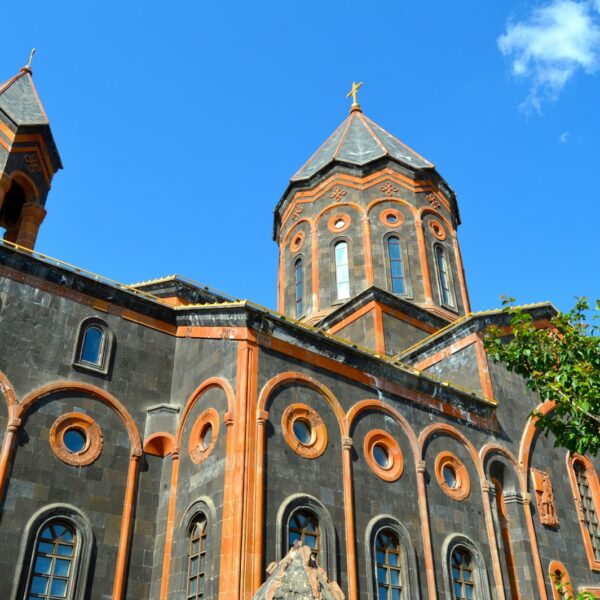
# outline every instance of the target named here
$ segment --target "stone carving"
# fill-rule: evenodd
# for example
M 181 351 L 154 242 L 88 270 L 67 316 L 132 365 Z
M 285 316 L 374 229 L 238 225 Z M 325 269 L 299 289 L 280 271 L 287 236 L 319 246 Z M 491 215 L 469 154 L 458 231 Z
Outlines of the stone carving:
M 381 185 L 380 184 L 379 188 L 385 195 L 389 197 L 393 195 L 399 191 L 399 188 L 393 184 L 389 182 L 386 183 Z
M 303 209 L 303 207 L 301 206 L 296 206 L 293 211 L 292 214 L 292 219 L 295 221 L 297 221 L 300 217 L 302 213 Z
M 554 499 L 552 484 L 548 473 L 537 469 L 531 468 L 540 521 L 544 525 L 555 527 L 558 525 L 558 519 Z
M 439 201 L 433 193 L 429 193 L 426 197 L 427 200 L 431 205 L 434 209 L 438 209 L 440 207 L 440 203 Z
M 346 191 L 339 187 L 335 187 L 329 195 L 329 197 L 333 199 L 337 202 L 342 201 L 343 197 L 347 195 L 347 191 Z
M 288 600 L 344 600 L 344 595 L 337 583 L 329 580 L 324 569 L 319 566 L 311 548 L 307 546 L 301 546 L 300 542 L 296 541 L 285 558 L 277 563 L 271 563 L 267 569 L 268 579 L 255 594 L 254 600 L 270 600 L 275 599 Z

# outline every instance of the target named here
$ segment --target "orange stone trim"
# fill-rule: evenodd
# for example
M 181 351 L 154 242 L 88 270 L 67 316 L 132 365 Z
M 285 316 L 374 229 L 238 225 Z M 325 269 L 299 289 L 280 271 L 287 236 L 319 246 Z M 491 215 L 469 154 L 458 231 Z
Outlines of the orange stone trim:
M 282 416 L 282 433 L 285 440 L 293 451 L 304 458 L 311 459 L 315 459 L 321 456 L 325 451 L 328 440 L 326 427 L 322 419 L 317 411 L 305 404 L 299 403 L 294 403 L 286 408 Z M 307 423 L 311 431 L 311 438 L 309 442 L 305 444 L 300 441 L 295 435 L 293 430 L 294 424 L 298 420 L 303 421 Z
M 217 441 L 219 429 L 219 416 L 217 412 L 214 408 L 208 408 L 198 417 L 191 430 L 188 446 L 189 456 L 193 463 L 200 464 L 208 458 L 214 449 Z M 208 427 L 212 427 L 212 435 L 210 441 L 206 444 L 204 437 L 207 431 Z
M 384 210 L 379 214 L 379 218 L 381 222 L 384 226 L 392 228 L 396 228 L 403 224 L 404 220 L 403 214 L 398 210 L 394 208 L 389 208 Z M 389 221 L 388 218 L 392 217 L 396 219 L 395 221 Z
M 457 501 L 463 501 L 470 495 L 470 479 L 465 465 L 451 452 L 445 451 L 438 454 L 435 461 L 435 473 L 438 483 L 442 489 L 448 496 Z M 451 468 L 454 473 L 456 481 L 455 487 L 450 487 L 447 483 L 444 476 L 443 471 L 447 467 Z
M 428 227 L 431 232 L 438 240 L 442 241 L 446 239 L 446 233 L 442 225 L 436 219 L 432 219 L 428 221 Z
M 366 461 L 373 472 L 384 481 L 391 482 L 398 480 L 402 475 L 404 463 L 402 453 L 398 442 L 390 434 L 383 430 L 377 429 L 371 431 L 365 436 L 364 441 L 363 449 Z M 381 466 L 375 459 L 374 452 L 376 446 L 380 446 L 384 448 L 388 456 L 389 462 L 386 467 Z
M 57 457 L 63 462 L 70 465 L 79 467 L 91 465 L 100 455 L 103 445 L 103 436 L 99 426 L 93 419 L 83 413 L 75 412 L 71 412 L 63 415 L 54 422 L 50 430 L 49 439 L 51 447 Z M 84 447 L 80 452 L 73 452 L 67 448 L 64 442 L 64 436 L 71 428 L 81 432 L 87 440 Z
M 327 227 L 330 232 L 335 233 L 341 233 L 345 231 L 350 227 L 352 220 L 350 216 L 346 213 L 336 213 L 329 218 L 327 223 Z M 335 223 L 341 219 L 344 223 L 340 228 L 336 228 Z
M 163 457 L 169 455 L 173 452 L 175 445 L 175 438 L 171 433 L 165 432 L 158 432 L 151 435 L 144 441 L 143 449 L 145 454 Z
M 564 591 L 572 598 L 574 594 L 569 574 L 563 563 L 557 560 L 551 560 L 548 570 L 550 583 L 553 594 L 553 600 L 563 600 L 565 596 L 556 589 L 556 584 L 560 582 L 564 587 Z
M 452 232 L 452 240 L 456 256 L 458 273 L 465 313 L 471 313 L 471 308 L 470 301 L 466 282 L 466 278 L 463 265 L 462 258 L 457 236 L 455 232 Z
M 574 469 L 576 463 L 580 463 L 584 467 L 587 476 L 594 506 L 597 513 L 600 509 L 600 488 L 596 471 L 592 463 L 587 457 L 576 454 L 572 455 L 566 454 L 567 466 L 573 497 L 577 512 L 579 522 L 590 569 L 597 572 L 600 571 L 600 561 L 596 560 L 594 550 L 586 524 L 580 496 L 579 489 Z

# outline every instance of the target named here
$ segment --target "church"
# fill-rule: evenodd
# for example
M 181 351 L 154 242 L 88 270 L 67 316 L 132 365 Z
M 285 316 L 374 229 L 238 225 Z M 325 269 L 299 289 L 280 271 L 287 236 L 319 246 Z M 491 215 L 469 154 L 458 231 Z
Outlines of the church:
M 274 209 L 273 238 L 279 249 L 277 313 L 175 275 L 127 286 L 38 253 L 34 247 L 47 210 L 52 177 L 62 168 L 60 155 L 28 65 L 0 85 L 0 506 L 0 599 L 5 600 L 225 600 L 330 598 L 352 600 L 557 600 L 586 589 L 600 598 L 600 491 L 595 459 L 570 455 L 539 434 L 529 414 L 537 408 L 546 414 L 554 408 L 529 392 L 522 379 L 486 357 L 483 340 L 488 325 L 508 326 L 507 315 L 500 310 L 472 313 L 457 233 L 461 221 L 456 195 L 434 165 L 365 115 L 352 85 L 350 113 L 290 179 Z M 557 313 L 550 303 L 525 307 L 540 327 Z

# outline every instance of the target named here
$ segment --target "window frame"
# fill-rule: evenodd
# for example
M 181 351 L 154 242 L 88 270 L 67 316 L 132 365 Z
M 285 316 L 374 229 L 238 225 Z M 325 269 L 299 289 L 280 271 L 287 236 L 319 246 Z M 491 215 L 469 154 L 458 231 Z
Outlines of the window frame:
M 198 511 L 190 522 L 188 528 L 187 544 L 188 548 L 187 557 L 186 591 L 185 600 L 197 600 L 201 598 L 207 598 L 208 584 L 207 570 L 208 564 L 207 556 L 208 518 L 204 512 Z M 204 527 L 198 538 L 199 546 L 197 554 L 192 554 L 194 539 L 194 533 L 197 526 L 202 521 L 204 521 Z M 194 575 L 190 574 L 191 565 L 194 557 L 199 559 L 198 573 Z M 195 594 L 190 594 L 190 583 L 193 578 L 197 581 Z M 202 593 L 198 585 L 202 576 L 204 579 L 204 585 Z M 204 570 L 201 569 L 201 557 L 204 557 Z
M 399 542 L 401 571 L 403 576 L 403 593 L 402 597 L 413 600 L 420 600 L 421 596 L 418 581 L 418 575 L 416 553 L 410 533 L 400 521 L 391 515 L 383 514 L 374 517 L 370 520 L 365 530 L 366 566 L 366 578 L 369 598 L 378 599 L 376 540 L 380 533 L 387 531 L 393 532 L 397 537 Z
M 306 494 L 299 493 L 288 496 L 279 507 L 276 519 L 276 554 L 277 560 L 283 559 L 288 554 L 289 526 L 292 515 L 299 510 L 310 512 L 315 516 L 318 524 L 320 536 L 320 545 L 319 564 L 326 572 L 330 580 L 338 581 L 337 546 L 337 538 L 331 515 L 325 506 L 316 498 Z
M 33 515 L 26 525 L 15 570 L 13 589 L 10 600 L 21 600 L 27 596 L 34 569 L 37 548 L 41 533 L 46 527 L 54 522 L 61 522 L 71 527 L 75 533 L 76 541 L 67 593 L 66 600 L 84 600 L 86 596 L 88 579 L 93 553 L 94 538 L 90 521 L 83 513 L 73 506 L 66 504 L 50 504 Z
M 454 598 L 453 587 L 452 564 L 452 556 L 455 550 L 462 548 L 470 554 L 472 560 L 473 566 L 474 595 L 472 600 L 491 600 L 491 595 L 487 570 L 486 565 L 483 559 L 481 552 L 474 542 L 466 536 L 453 534 L 447 537 L 442 546 L 442 558 L 444 581 L 444 586 L 447 598 Z
M 295 316 L 297 320 L 306 314 L 306 304 L 305 302 L 306 296 L 305 292 L 306 288 L 306 283 L 304 263 L 304 255 L 299 255 L 293 260 L 294 280 L 294 298 Z M 298 265 L 300 265 L 301 280 L 300 281 L 301 290 L 300 301 L 298 299 Z M 300 304 L 300 310 L 298 310 L 298 304 Z
M 573 597 L 574 593 L 569 574 L 563 563 L 557 560 L 552 560 L 549 565 L 548 572 L 552 593 L 553 600 L 563 600 L 567 597 Z M 556 588 L 558 576 L 560 574 L 560 582 L 564 585 L 564 590 L 561 594 Z
M 110 368 L 114 341 L 114 337 L 108 325 L 102 320 L 96 317 L 92 317 L 83 320 L 79 325 L 73 357 L 72 363 L 74 367 L 85 370 L 104 375 L 108 374 Z M 102 332 L 102 336 L 100 352 L 100 360 L 99 364 L 89 362 L 82 358 L 87 331 L 94 328 L 98 329 Z
M 458 310 L 456 293 L 454 285 L 454 280 L 452 270 L 452 266 L 448 258 L 448 252 L 444 245 L 440 243 L 433 243 L 433 258 L 436 276 L 439 300 L 440 305 L 455 312 Z M 444 300 L 442 276 L 438 261 L 438 254 L 441 251 L 446 269 L 448 288 L 451 298 L 448 299 L 452 302 L 445 302 Z
M 384 261 L 386 272 L 386 282 L 390 293 L 397 297 L 408 298 L 412 298 L 412 288 L 410 278 L 410 271 L 409 267 L 407 246 L 405 240 L 399 232 L 395 231 L 385 234 L 383 240 Z M 396 238 L 399 243 L 401 261 L 404 278 L 404 293 L 398 293 L 393 291 L 393 284 L 391 259 L 389 251 L 389 239 Z
M 179 524 L 178 533 L 175 537 L 175 542 L 173 552 L 173 566 L 172 573 L 177 573 L 177 577 L 180 578 L 180 589 L 187 594 L 189 559 L 189 537 L 192 527 L 200 515 L 203 515 L 206 521 L 205 583 L 204 598 L 217 598 L 219 590 L 219 572 L 215 568 L 215 558 L 218 564 L 218 554 L 216 550 L 218 546 L 216 527 L 217 519 L 217 513 L 213 501 L 208 496 L 202 496 L 193 502 L 186 508 Z
M 333 283 L 332 290 L 332 304 L 341 304 L 350 300 L 353 295 L 353 280 L 352 275 L 353 263 L 353 259 L 351 250 L 352 246 L 350 238 L 344 237 L 336 237 L 331 243 L 331 257 L 332 279 Z M 348 296 L 343 298 L 339 298 L 339 285 L 337 273 L 336 247 L 342 243 L 346 243 L 347 261 L 346 265 L 348 274 Z
M 596 471 L 592 463 L 587 457 L 576 454 L 572 455 L 567 454 L 568 473 L 578 518 L 581 530 L 588 562 L 591 570 L 598 572 L 600 571 L 600 558 L 596 559 L 589 531 L 585 521 L 585 516 L 583 511 L 577 478 L 575 471 L 575 463 L 580 462 L 584 467 L 588 481 L 596 515 L 600 523 L 600 488 Z

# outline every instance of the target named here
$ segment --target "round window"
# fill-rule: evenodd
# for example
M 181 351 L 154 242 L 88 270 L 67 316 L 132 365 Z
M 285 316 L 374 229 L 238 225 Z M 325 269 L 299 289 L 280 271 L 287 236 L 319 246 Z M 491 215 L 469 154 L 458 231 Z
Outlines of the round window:
M 397 222 L 398 220 L 397 214 L 389 213 L 385 217 L 387 222 L 392 224 Z
M 213 434 L 213 428 L 211 423 L 208 423 L 203 430 L 201 436 L 201 443 L 203 448 L 206 449 L 209 447 L 212 440 Z
M 403 458 L 401 450 L 397 440 L 391 435 L 383 430 L 376 429 L 368 432 L 364 439 L 364 454 L 367 464 L 376 475 L 385 481 L 392 482 L 400 478 L 403 471 Z
M 402 214 L 398 209 L 394 208 L 388 208 L 381 211 L 379 215 L 379 219 L 383 225 L 393 228 L 400 226 L 403 222 L 404 218 Z
M 344 227 L 345 223 L 345 221 L 344 220 L 340 218 L 335 221 L 334 225 L 336 229 L 340 229 Z
M 429 225 L 430 230 L 436 238 L 442 241 L 446 239 L 446 233 L 442 225 L 438 221 L 434 220 L 430 220 Z
M 285 440 L 292 450 L 303 458 L 312 459 L 317 458 L 323 454 L 327 446 L 327 430 L 319 413 L 314 409 L 305 404 L 297 403 L 287 407 L 282 416 L 282 433 Z
M 435 461 L 435 475 L 439 485 L 446 494 L 455 500 L 461 501 L 467 498 L 470 492 L 470 480 L 469 475 L 465 466 L 456 455 L 448 451 L 443 451 L 438 454 Z
M 70 465 L 79 467 L 86 466 L 94 462 L 101 454 L 103 443 L 103 436 L 98 424 L 88 415 L 73 412 L 65 414 L 58 418 L 51 427 L 49 439 L 51 447 L 56 456 L 63 462 Z
M 71 428 L 67 429 L 63 435 L 63 442 L 66 448 L 71 452 L 75 454 L 82 452 L 86 448 L 87 438 L 83 431 L 77 428 Z
M 390 464 L 390 459 L 388 451 L 383 445 L 379 444 L 375 444 L 373 448 L 373 455 L 377 464 L 381 467 L 385 469 L 389 468 Z
M 327 224 L 328 230 L 334 233 L 340 233 L 348 229 L 350 225 L 352 220 L 349 214 L 345 213 L 337 213 L 329 217 Z
M 189 455 L 191 459 L 195 464 L 199 464 L 208 458 L 213 451 L 216 444 L 219 431 L 219 416 L 217 412 L 214 408 L 208 408 L 199 415 L 194 424 L 190 433 L 188 448 Z
M 302 444 L 306 445 L 310 444 L 312 436 L 312 432 L 309 424 L 305 421 L 300 419 L 296 419 L 293 424 L 293 431 L 295 436 Z
M 443 467 L 442 472 L 444 480 L 449 488 L 457 488 L 457 480 L 456 473 L 453 467 L 447 464 Z

